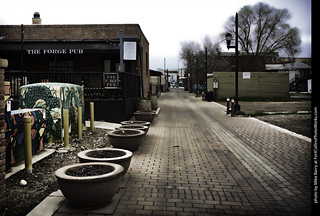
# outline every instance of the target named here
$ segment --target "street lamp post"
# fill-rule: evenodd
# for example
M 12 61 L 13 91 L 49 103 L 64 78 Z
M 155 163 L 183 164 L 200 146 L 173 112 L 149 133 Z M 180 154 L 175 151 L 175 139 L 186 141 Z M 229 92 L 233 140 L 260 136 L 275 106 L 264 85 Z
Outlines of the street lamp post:
M 229 33 L 228 33 L 225 35 L 227 43 L 227 47 L 229 51 L 229 48 L 235 48 L 236 59 L 235 76 L 235 97 L 234 112 L 240 111 L 240 106 L 238 102 L 238 13 L 236 13 L 235 18 L 235 29 L 236 31 L 235 46 L 230 46 L 232 37 L 233 36 Z
M 169 91 L 170 86 L 168 85 L 170 85 L 169 81 L 169 77 L 168 70 L 167 68 L 167 91 Z
M 198 75 L 199 71 L 199 62 L 198 55 L 196 61 L 196 65 L 197 79 L 197 85 L 196 96 L 198 96 L 199 90 L 199 73 Z
M 208 99 L 206 98 L 207 96 L 207 81 L 208 65 L 208 57 L 207 46 L 205 49 L 205 67 L 204 82 L 204 100 Z
M 192 75 L 193 71 L 192 66 L 191 64 L 190 71 L 190 72 L 189 76 L 190 74 L 189 79 L 189 93 L 192 93 L 193 92 L 192 87 L 192 81 L 193 83 L 192 77 L 193 79 Z

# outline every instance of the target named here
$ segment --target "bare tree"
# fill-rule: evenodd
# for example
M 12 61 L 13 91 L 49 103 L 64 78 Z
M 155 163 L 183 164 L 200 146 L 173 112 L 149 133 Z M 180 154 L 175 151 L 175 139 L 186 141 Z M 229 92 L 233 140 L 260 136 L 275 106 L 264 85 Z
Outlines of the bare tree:
M 291 57 L 300 51 L 300 47 L 301 41 L 298 28 L 293 28 L 286 22 L 292 17 L 287 9 L 277 9 L 264 3 L 257 3 L 256 5 L 250 6 L 244 6 L 239 12 L 239 41 L 242 51 L 246 52 L 247 55 L 264 56 L 265 58 L 276 51 Z M 230 17 L 225 26 L 226 31 L 235 34 L 234 17 Z
M 206 70 L 210 75 L 214 71 L 225 71 L 228 66 L 230 65 L 227 59 L 221 56 L 221 50 L 218 42 L 216 42 L 211 38 L 207 34 L 203 39 L 201 44 L 193 41 L 187 42 L 182 42 L 181 45 L 180 55 L 180 59 L 184 60 L 184 64 L 186 68 L 186 72 L 189 76 L 190 79 L 188 83 L 192 86 L 198 82 L 200 86 L 204 84 L 204 77 L 206 77 Z M 207 47 L 207 71 L 205 67 L 206 65 L 205 59 L 206 61 L 206 55 L 205 51 Z
M 195 59 L 198 58 L 200 71 L 204 71 L 205 69 L 205 63 L 204 65 L 205 59 L 205 50 L 207 47 L 208 59 L 208 73 L 211 73 L 213 71 L 223 71 L 227 68 L 228 62 L 226 62 L 226 59 L 221 57 L 221 51 L 220 47 L 219 42 L 215 42 L 212 38 L 207 35 L 203 38 L 202 43 L 202 45 L 193 41 L 187 42 L 182 42 L 181 44 L 180 59 L 184 60 L 184 65 L 190 69 L 189 72 L 192 71 L 190 70 L 195 71 L 194 69 L 195 65 Z
M 190 62 L 193 56 L 197 54 L 201 49 L 200 46 L 201 48 L 200 44 L 193 41 L 188 41 L 190 42 L 182 42 L 181 45 L 181 50 L 179 54 L 180 55 L 180 59 L 183 59 L 185 62 L 185 64 L 189 64 L 187 63 Z
M 185 61 L 183 62 L 186 68 L 186 74 L 189 74 L 191 80 L 189 80 L 190 83 L 195 81 L 192 79 L 195 69 L 195 64 L 194 57 L 200 50 L 200 44 L 193 41 L 188 41 L 190 42 L 181 42 L 181 49 L 179 54 L 181 59 Z M 190 85 L 192 85 L 191 83 Z
M 206 48 L 207 48 L 208 56 L 208 73 L 212 73 L 214 71 L 224 71 L 228 68 L 229 64 L 228 59 L 225 58 L 221 56 L 221 52 L 220 43 L 215 41 L 207 35 L 206 35 L 203 40 L 202 42 L 203 44 L 203 50 L 201 50 L 201 54 L 203 51 L 203 56 Z
M 203 49 L 204 51 L 206 47 L 208 51 L 208 52 L 218 54 L 216 53 L 220 52 L 220 48 L 219 43 L 215 42 L 209 35 L 205 35 L 205 36 L 202 41 L 203 47 Z

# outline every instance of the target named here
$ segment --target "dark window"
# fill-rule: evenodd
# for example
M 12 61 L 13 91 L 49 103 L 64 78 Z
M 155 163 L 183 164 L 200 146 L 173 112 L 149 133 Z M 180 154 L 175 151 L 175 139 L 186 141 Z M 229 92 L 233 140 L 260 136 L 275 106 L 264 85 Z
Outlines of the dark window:
M 49 66 L 49 71 L 52 72 L 73 72 L 73 61 L 50 61 Z

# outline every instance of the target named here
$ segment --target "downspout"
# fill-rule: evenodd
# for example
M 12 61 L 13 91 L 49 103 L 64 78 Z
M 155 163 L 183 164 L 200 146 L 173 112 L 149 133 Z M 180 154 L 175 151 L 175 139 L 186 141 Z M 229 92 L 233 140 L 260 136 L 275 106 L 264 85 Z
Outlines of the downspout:
M 141 98 L 145 97 L 144 96 L 144 90 L 143 75 L 143 63 L 142 65 L 143 60 L 142 49 L 140 42 L 138 42 L 139 46 L 140 58 L 140 63 L 141 79 Z
M 23 72 L 24 68 L 24 52 L 23 54 L 24 48 L 24 26 L 25 25 L 21 24 L 21 73 L 20 78 L 21 78 L 19 82 L 20 82 L 19 85 L 15 84 L 14 83 L 15 87 L 14 85 L 14 91 L 20 95 L 20 91 L 19 86 L 26 84 L 24 82 Z M 17 79 L 17 81 L 15 83 L 19 81 Z M 12 88 L 12 87 L 11 85 L 11 90 Z M 12 83 L 10 84 L 12 85 Z

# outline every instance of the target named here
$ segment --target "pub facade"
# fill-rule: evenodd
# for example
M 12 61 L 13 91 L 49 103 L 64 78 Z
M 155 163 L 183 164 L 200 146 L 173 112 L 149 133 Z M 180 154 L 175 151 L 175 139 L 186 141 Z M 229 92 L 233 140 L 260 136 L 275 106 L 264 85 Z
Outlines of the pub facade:
M 5 73 L 5 79 L 10 82 L 11 96 L 16 98 L 19 94 L 19 88 L 23 85 L 39 82 L 67 82 L 84 86 L 84 94 L 86 103 L 95 100 L 103 113 L 106 109 L 120 113 L 115 115 L 96 117 L 97 120 L 101 120 L 117 122 L 129 118 L 135 110 L 137 98 L 148 96 L 150 80 L 149 65 L 149 43 L 139 25 L 135 24 L 63 25 L 43 25 L 38 21 L 35 13 L 32 25 L 0 25 L 0 58 L 7 59 L 9 63 Z

